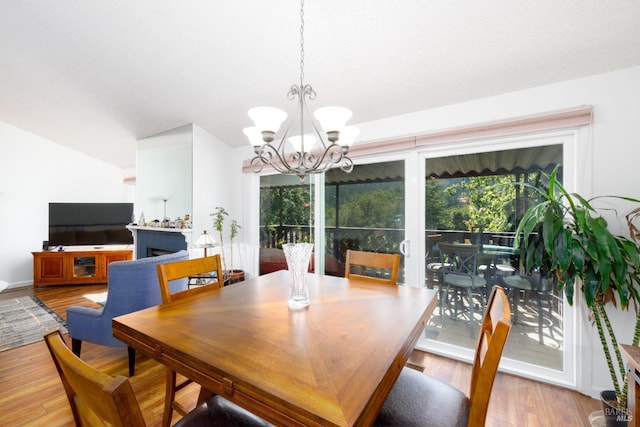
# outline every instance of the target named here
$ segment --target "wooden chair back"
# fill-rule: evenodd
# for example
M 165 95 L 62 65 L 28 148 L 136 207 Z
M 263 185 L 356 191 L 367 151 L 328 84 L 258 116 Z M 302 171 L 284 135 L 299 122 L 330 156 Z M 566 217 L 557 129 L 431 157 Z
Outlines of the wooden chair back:
M 511 318 L 511 310 L 507 296 L 503 288 L 499 286 L 493 286 L 481 326 L 476 348 L 470 387 L 470 410 L 468 426 L 484 426 L 491 392 L 498 367 L 507 338 L 512 325 Z
M 395 254 L 379 253 L 349 250 L 346 255 L 345 278 L 355 278 L 379 283 L 383 283 L 392 285 L 396 285 L 399 272 L 400 262 L 400 254 Z M 388 270 L 388 277 L 375 277 L 351 271 L 354 266 L 365 267 L 379 269 Z
M 74 355 L 67 345 L 58 329 L 43 335 L 60 377 L 73 413 L 76 426 L 99 426 L 132 427 L 144 426 L 145 422 L 129 380 L 122 376 L 112 377 L 93 368 Z
M 202 258 L 199 258 L 156 265 L 161 290 L 162 302 L 166 303 L 199 293 L 221 288 L 224 284 L 223 273 L 220 255 L 216 254 Z M 204 285 L 173 293 L 171 293 L 170 282 L 174 280 L 192 277 L 205 274 L 216 272 L 216 277 L 210 277 L 214 282 Z

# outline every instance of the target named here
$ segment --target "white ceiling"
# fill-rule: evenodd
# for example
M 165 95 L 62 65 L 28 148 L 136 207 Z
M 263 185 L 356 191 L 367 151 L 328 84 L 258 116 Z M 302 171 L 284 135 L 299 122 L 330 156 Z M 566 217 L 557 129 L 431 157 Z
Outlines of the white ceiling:
M 255 105 L 273 105 L 292 112 L 294 107 L 285 95 L 291 85 L 299 81 L 299 1 L 289 0 L 0 0 L 0 120 L 122 167 L 134 167 L 136 139 L 194 122 L 232 146 L 247 144 L 241 129 L 252 124 L 245 111 Z M 318 95 L 313 106 L 342 105 L 353 110 L 353 124 L 623 68 L 640 65 L 640 0 L 307 0 L 305 7 L 305 82 L 312 84 Z

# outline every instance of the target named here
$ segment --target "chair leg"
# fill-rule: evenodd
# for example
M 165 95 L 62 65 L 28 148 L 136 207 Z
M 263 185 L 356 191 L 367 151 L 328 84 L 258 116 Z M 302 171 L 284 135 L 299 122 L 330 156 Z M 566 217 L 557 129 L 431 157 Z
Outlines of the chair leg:
M 471 288 L 467 288 L 467 295 L 469 307 L 469 327 L 470 335 L 473 339 L 474 335 L 475 337 L 473 324 L 474 322 L 474 305 L 472 289 Z
M 543 328 L 544 322 L 543 317 L 542 302 L 540 297 L 537 293 L 536 295 L 536 299 L 538 314 L 538 326 L 539 344 L 542 345 L 544 344 L 543 337 Z
M 438 292 L 439 296 L 439 307 L 441 319 L 441 328 L 444 324 L 444 299 L 446 294 L 446 290 L 444 288 L 442 283 L 440 283 Z
M 80 357 L 81 353 L 82 341 L 77 339 L 72 338 L 72 352 L 78 357 Z
M 133 377 L 135 373 L 135 357 L 136 353 L 135 348 L 128 346 L 128 359 L 129 377 Z
M 196 406 L 199 406 L 206 401 L 215 394 L 201 386 L 200 389 Z
M 171 369 L 167 367 L 166 370 L 166 379 L 165 402 L 164 411 L 163 416 L 162 427 L 170 427 L 171 425 L 173 410 L 173 402 L 175 398 L 176 372 Z

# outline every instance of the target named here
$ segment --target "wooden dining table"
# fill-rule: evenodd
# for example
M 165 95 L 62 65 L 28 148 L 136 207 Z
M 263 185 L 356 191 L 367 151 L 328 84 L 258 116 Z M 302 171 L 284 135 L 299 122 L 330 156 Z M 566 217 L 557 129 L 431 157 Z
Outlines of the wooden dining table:
M 385 285 L 338 277 L 308 274 L 307 279 L 311 304 L 303 310 L 290 310 L 287 305 L 290 276 L 288 271 L 281 270 L 226 287 L 122 316 L 113 319 L 113 336 L 152 358 L 197 382 L 212 392 L 218 394 L 276 425 L 313 425 L 338 426 L 371 425 L 424 329 L 436 303 L 436 292 L 425 288 Z

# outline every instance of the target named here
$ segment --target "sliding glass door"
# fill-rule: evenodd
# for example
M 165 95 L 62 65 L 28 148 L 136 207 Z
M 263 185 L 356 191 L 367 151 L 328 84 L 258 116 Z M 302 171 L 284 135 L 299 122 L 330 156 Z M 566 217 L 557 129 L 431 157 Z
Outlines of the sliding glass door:
M 285 242 L 309 241 L 315 244 L 313 271 L 339 276 L 344 275 L 345 254 L 348 249 L 402 254 L 402 268 L 399 281 L 402 285 L 434 288 L 438 293 L 439 303 L 417 347 L 430 351 L 469 360 L 477 339 L 470 331 L 478 328 L 488 293 L 493 285 L 503 286 L 508 292 L 512 307 L 514 325 L 500 365 L 512 371 L 568 385 L 575 384 L 574 353 L 576 330 L 573 310 L 568 310 L 563 295 L 557 291 L 553 281 L 537 272 L 529 275 L 520 270 L 517 250 L 513 245 L 518 220 L 533 200 L 526 184 L 544 186 L 544 174 L 559 165 L 568 188 L 572 188 L 571 178 L 575 170 L 575 131 L 566 131 L 548 135 L 428 147 L 369 163 L 357 163 L 350 175 L 336 169 L 301 181 L 297 176 L 260 176 L 260 274 L 287 268 L 281 246 Z M 438 242 L 477 246 L 481 262 L 477 273 L 485 278 L 486 286 L 470 299 L 444 282 Z M 470 303 L 474 309 L 471 317 Z
M 476 345 L 475 335 L 469 333 L 468 324 L 474 330 L 478 328 L 486 298 L 493 286 L 500 286 L 507 290 L 512 306 L 514 324 L 511 335 L 504 352 L 505 357 L 555 370 L 563 370 L 564 333 L 563 322 L 563 295 L 555 289 L 552 277 L 520 271 L 519 252 L 513 245 L 517 225 L 527 208 L 538 201 L 530 186 L 544 189 L 546 184 L 543 172 L 549 173 L 557 166 L 563 171 L 562 144 L 549 145 L 430 158 L 425 159 L 425 232 L 426 250 L 425 282 L 427 286 L 438 290 L 440 302 L 426 330 L 425 336 L 432 340 L 471 349 Z M 477 273 L 485 284 L 471 299 L 446 279 L 447 259 L 443 260 L 438 246 L 445 243 L 469 246 L 477 249 Z M 472 304 L 475 310 L 468 310 Z
M 387 253 L 400 253 L 402 243 L 405 238 L 405 168 L 403 160 L 356 165 L 349 175 L 338 169 L 330 170 L 325 174 L 324 193 L 325 197 L 324 210 L 325 274 L 343 276 L 346 250 L 354 250 Z M 404 283 L 404 265 L 402 264 L 398 282 Z

